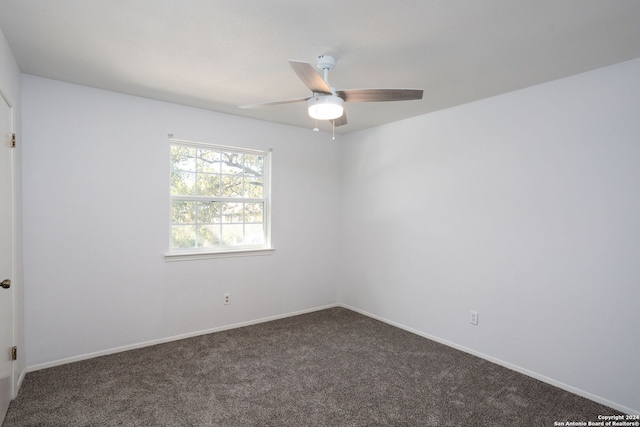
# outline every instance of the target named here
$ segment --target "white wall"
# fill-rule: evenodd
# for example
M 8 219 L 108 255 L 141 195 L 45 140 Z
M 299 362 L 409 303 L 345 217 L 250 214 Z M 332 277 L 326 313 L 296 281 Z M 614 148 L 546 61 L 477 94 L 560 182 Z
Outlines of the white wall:
M 344 158 L 344 238 L 341 302 L 363 311 L 464 348 L 622 409 L 640 411 L 640 200 L 640 59 L 350 135 Z M 479 326 L 469 324 L 469 310 L 479 311 Z
M 24 297 L 22 251 L 22 199 L 21 195 L 22 181 L 22 163 L 21 96 L 20 70 L 15 60 L 2 30 L 0 28 L 0 88 L 9 99 L 13 106 L 14 122 L 14 128 L 17 144 L 14 153 L 15 216 L 16 248 L 15 270 L 13 278 L 14 306 L 15 316 L 14 335 L 15 339 L 14 344 L 18 346 L 18 359 L 15 368 L 16 377 L 14 382 L 20 380 L 26 367 L 26 359 L 24 355 L 25 344 L 24 339 Z
M 24 242 L 27 364 L 32 367 L 136 344 L 337 303 L 335 267 L 337 256 L 326 248 L 334 248 L 337 238 L 338 168 L 336 144 L 326 134 L 150 100 L 23 75 L 24 149 Z M 175 262 L 165 262 L 163 255 L 168 247 L 168 133 L 178 138 L 260 149 L 273 148 L 273 216 L 272 231 L 275 254 L 267 256 Z M 222 305 L 223 293 L 232 293 L 232 305 Z

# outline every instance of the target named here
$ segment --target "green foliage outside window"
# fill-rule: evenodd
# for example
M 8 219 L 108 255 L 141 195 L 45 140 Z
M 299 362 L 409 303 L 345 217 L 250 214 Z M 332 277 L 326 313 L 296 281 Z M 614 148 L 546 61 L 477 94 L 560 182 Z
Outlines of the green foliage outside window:
M 230 151 L 180 145 L 171 145 L 171 180 L 170 189 L 172 198 L 171 223 L 171 249 L 222 248 L 261 246 L 265 245 L 265 155 Z

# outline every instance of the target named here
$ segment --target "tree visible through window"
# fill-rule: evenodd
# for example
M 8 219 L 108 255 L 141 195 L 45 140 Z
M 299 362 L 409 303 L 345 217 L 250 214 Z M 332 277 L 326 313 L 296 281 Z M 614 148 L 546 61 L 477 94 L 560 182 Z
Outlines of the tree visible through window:
M 268 247 L 268 186 L 269 153 L 251 150 L 171 140 L 171 182 L 170 186 L 171 200 L 171 251 L 191 250 L 210 251 L 263 248 Z

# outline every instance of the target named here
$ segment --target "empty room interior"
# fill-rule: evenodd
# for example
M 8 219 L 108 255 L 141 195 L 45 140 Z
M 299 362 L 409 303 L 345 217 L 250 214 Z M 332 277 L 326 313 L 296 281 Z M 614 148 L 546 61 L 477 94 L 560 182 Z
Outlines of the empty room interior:
M 0 268 L 1 410 L 5 425 L 475 425 L 640 425 L 640 2 L 623 0 L 341 1 L 79 1 L 3 0 L 0 4 L 0 89 L 2 96 L 2 248 Z

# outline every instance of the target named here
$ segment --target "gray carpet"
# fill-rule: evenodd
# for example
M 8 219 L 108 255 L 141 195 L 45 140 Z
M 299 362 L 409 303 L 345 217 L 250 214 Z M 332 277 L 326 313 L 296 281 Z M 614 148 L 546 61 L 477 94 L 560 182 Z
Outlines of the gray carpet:
M 619 412 L 471 355 L 458 351 L 343 308 L 334 308 L 317 312 L 97 358 L 34 372 L 27 374 L 17 399 L 12 402 L 3 426 L 385 426 L 553 426 L 555 421 L 596 421 L 599 414 L 613 415 Z

